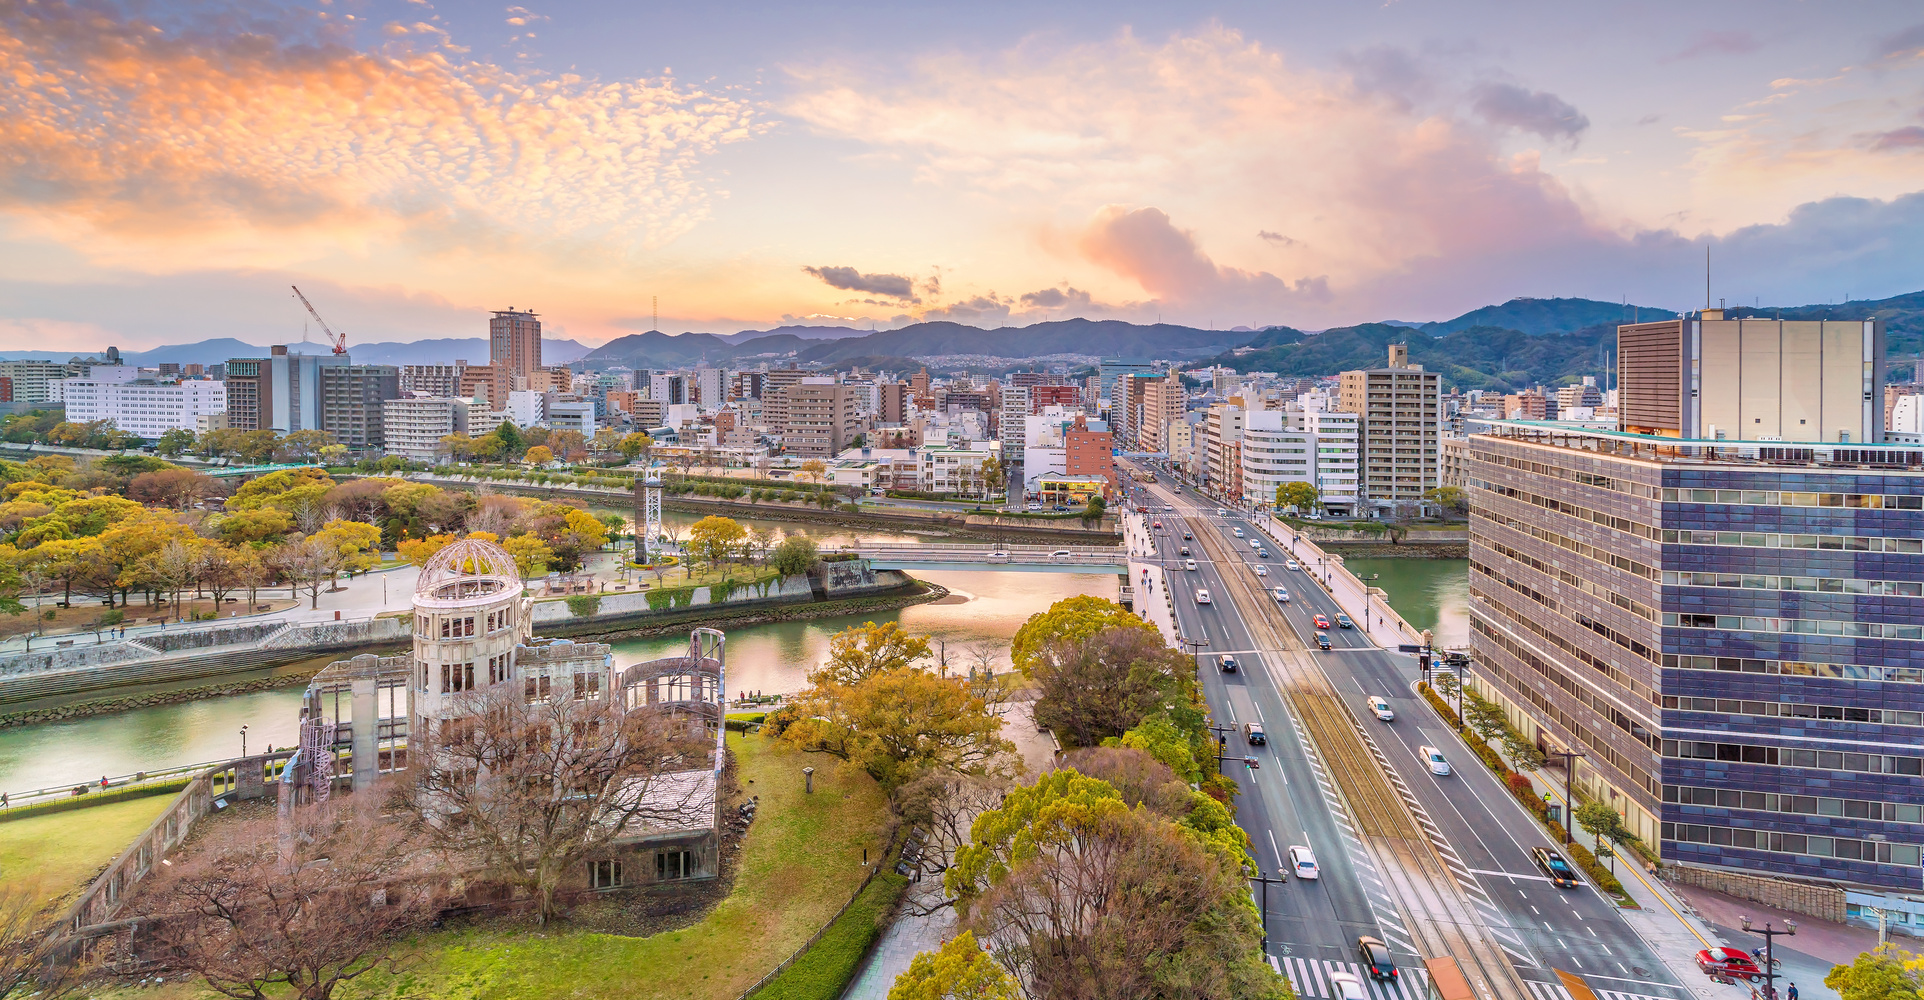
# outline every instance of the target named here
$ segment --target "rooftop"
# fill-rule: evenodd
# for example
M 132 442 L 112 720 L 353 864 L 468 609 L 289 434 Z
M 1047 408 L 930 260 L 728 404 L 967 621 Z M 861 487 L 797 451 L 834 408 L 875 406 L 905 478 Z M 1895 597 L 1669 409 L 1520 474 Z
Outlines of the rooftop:
M 1487 435 L 1542 445 L 1606 453 L 1628 458 L 1675 463 L 1885 469 L 1924 471 L 1924 445 L 1903 444 L 1776 441 L 1737 441 L 1681 438 L 1583 427 L 1552 421 L 1489 420 Z

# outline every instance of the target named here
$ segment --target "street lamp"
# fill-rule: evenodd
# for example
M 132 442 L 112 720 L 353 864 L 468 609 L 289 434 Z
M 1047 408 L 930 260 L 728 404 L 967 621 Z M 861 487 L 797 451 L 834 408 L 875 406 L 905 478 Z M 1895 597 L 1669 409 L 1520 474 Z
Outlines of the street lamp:
M 1559 757 L 1564 758 L 1566 771 L 1566 793 L 1565 797 L 1566 809 L 1569 814 L 1566 819 L 1573 821 L 1575 808 L 1574 799 L 1572 794 L 1575 760 L 1579 758 L 1587 758 L 1587 753 L 1573 750 L 1547 751 L 1545 757 Z
M 1778 977 L 1775 971 L 1777 964 L 1774 958 L 1774 937 L 1779 936 L 1794 936 L 1796 932 L 1796 922 L 1786 918 L 1784 929 L 1775 929 L 1768 920 L 1761 929 L 1753 927 L 1748 916 L 1742 916 L 1741 925 L 1746 932 L 1763 936 L 1766 938 L 1764 972 L 1766 979 L 1766 995 L 1775 998 L 1774 980 Z
M 247 745 L 246 745 L 248 726 L 244 724 L 240 727 L 241 751 L 241 757 L 247 757 Z
M 1199 662 L 1198 649 L 1208 646 L 1209 642 L 1206 637 L 1197 639 L 1192 639 L 1186 636 L 1179 636 L 1179 642 L 1190 649 L 1192 656 L 1192 668 L 1199 670 Z
M 1267 948 L 1267 885 L 1272 884 L 1284 884 L 1287 879 L 1280 877 L 1271 877 L 1261 869 L 1258 869 L 1256 875 L 1252 877 L 1247 876 L 1250 880 L 1261 884 L 1261 899 L 1262 949 L 1266 954 Z

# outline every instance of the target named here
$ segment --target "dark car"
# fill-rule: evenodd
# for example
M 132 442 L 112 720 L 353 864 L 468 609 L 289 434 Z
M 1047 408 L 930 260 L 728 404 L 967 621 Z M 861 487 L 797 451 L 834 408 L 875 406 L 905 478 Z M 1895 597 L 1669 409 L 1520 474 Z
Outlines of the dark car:
M 1330 639 L 1327 633 L 1318 630 L 1315 634 L 1315 641 L 1320 649 L 1326 651 L 1331 650 L 1332 646 Z
M 1234 656 L 1230 655 L 1222 655 L 1219 660 L 1219 666 L 1221 671 L 1226 673 L 1238 671 L 1238 664 Z
M 1185 546 L 1180 548 L 1180 555 L 1183 557 L 1191 557 L 1191 551 L 1189 547 Z
M 1360 963 L 1371 978 L 1380 981 L 1395 981 L 1398 977 L 1398 971 L 1394 963 L 1387 945 L 1380 939 L 1368 936 L 1358 937 L 1358 947 Z
M 1549 880 L 1559 888 L 1578 888 L 1581 882 L 1575 870 L 1559 852 L 1546 847 L 1535 847 L 1531 852 L 1534 862 Z
M 1345 629 L 1352 629 L 1354 624 L 1350 617 L 1343 613 L 1338 613 L 1335 617 L 1335 621 L 1338 627 Z
M 1193 537 L 1190 531 L 1186 530 L 1183 533 L 1184 540 L 1192 540 Z
M 1244 733 L 1247 743 L 1251 745 L 1266 745 L 1266 735 L 1261 724 L 1251 722 L 1244 725 Z

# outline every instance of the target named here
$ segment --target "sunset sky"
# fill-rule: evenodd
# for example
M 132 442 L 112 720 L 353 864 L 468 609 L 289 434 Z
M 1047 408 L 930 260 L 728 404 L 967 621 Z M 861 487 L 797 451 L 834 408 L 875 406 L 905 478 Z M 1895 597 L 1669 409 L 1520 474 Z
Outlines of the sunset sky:
M 881 327 L 934 318 L 994 326 L 1081 315 L 1219 326 L 1439 319 L 1516 296 L 1571 295 L 1679 308 L 1702 305 L 1704 247 L 1710 246 L 1715 296 L 1788 305 L 1924 289 L 1924 6 L 1907 1 L 1531 4 L 1518 2 L 1102 3 L 480 3 L 415 0 L 192 4 L 0 0 L 0 350 L 141 348 L 229 335 L 260 345 L 299 339 L 305 315 L 286 288 L 298 283 L 332 323 L 360 342 L 484 335 L 486 310 L 514 306 L 542 312 L 550 335 L 594 343 L 648 328 L 653 296 L 665 331 L 735 332 L 793 322 Z

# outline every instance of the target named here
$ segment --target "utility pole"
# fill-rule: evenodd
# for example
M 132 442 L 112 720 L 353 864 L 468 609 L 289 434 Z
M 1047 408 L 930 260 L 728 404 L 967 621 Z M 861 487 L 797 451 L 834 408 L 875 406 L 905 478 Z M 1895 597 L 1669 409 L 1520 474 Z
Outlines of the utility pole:
M 1259 868 L 1256 875 L 1249 879 L 1262 885 L 1261 897 L 1262 950 L 1267 953 L 1267 888 L 1269 884 L 1284 884 L 1287 879 L 1280 877 L 1272 877 Z

